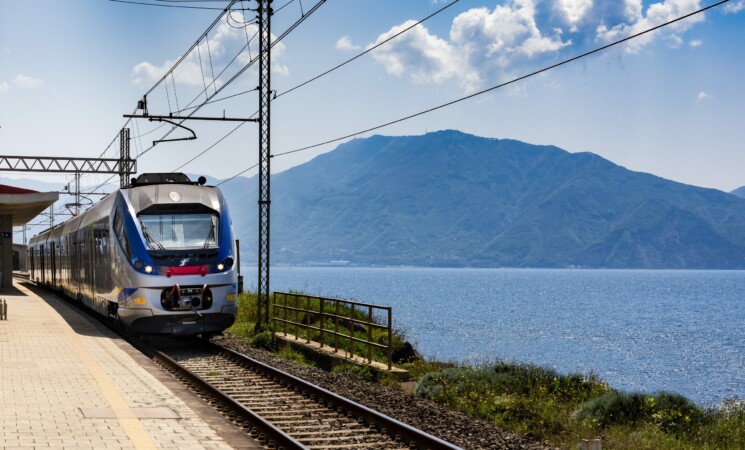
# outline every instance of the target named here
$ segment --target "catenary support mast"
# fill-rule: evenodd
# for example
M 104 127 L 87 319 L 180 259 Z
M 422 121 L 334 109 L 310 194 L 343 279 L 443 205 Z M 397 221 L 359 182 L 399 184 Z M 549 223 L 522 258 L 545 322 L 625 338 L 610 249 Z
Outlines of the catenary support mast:
M 270 75 L 271 66 L 270 59 L 270 20 L 272 13 L 271 0 L 258 0 L 259 44 L 259 154 L 259 165 L 258 234 L 258 309 L 259 315 L 258 326 L 269 324 L 270 264 L 270 120 L 270 98 L 271 94 Z

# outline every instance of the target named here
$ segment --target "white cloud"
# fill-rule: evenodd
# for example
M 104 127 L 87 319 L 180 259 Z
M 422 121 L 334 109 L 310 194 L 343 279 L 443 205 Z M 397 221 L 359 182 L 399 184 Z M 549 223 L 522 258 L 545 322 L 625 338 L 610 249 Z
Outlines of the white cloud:
M 727 3 L 724 7 L 724 11 L 728 13 L 737 13 L 743 10 L 745 10 L 745 0 L 737 0 L 739 1 Z
M 258 55 L 258 38 L 251 39 L 249 47 L 245 49 L 247 38 L 257 34 L 258 28 L 255 24 L 249 24 L 245 26 L 235 26 L 249 21 L 242 19 L 239 12 L 232 12 L 230 22 L 226 21 L 220 24 L 214 32 L 209 35 L 209 44 L 204 40 L 192 50 L 173 73 L 176 84 L 202 88 L 205 84 L 210 85 L 213 80 L 213 73 L 218 79 L 215 83 L 218 87 L 240 68 Z M 167 60 L 160 64 L 155 64 L 145 61 L 134 66 L 131 74 L 133 83 L 140 85 L 155 84 L 173 65 L 176 60 Z M 272 71 L 285 76 L 290 70 L 279 62 L 285 50 L 285 45 L 279 42 L 272 49 Z M 244 49 L 221 78 L 219 75 L 241 49 Z
M 535 7 L 532 0 L 515 0 L 509 5 L 498 5 L 492 12 L 485 8 L 472 9 L 456 17 L 451 28 L 450 37 L 453 42 L 468 51 L 474 58 L 496 57 L 501 60 L 501 64 L 506 66 L 513 59 L 525 56 L 532 57 L 541 53 L 556 51 L 571 43 L 561 41 L 560 35 L 553 38 L 543 35 L 536 24 L 535 17 Z
M 697 94 L 696 99 L 699 101 L 707 100 L 708 99 L 712 96 L 704 91 L 701 91 Z
M 636 22 L 643 18 L 643 7 L 642 0 L 624 0 L 624 17 L 631 22 Z
M 346 51 L 353 50 L 357 50 L 361 49 L 361 47 L 352 43 L 351 39 L 347 35 L 343 35 L 336 43 L 336 49 Z
M 670 41 L 672 49 L 673 48 L 680 48 L 683 44 L 684 40 L 678 35 L 670 35 L 668 38 L 669 42 Z
M 704 43 L 700 40 L 692 40 L 689 42 L 689 46 L 693 48 L 697 48 L 701 46 Z
M 556 7 L 564 16 L 568 24 L 572 27 L 572 32 L 577 30 L 576 26 L 585 16 L 593 6 L 593 0 L 556 0 Z
M 605 23 L 601 23 L 596 30 L 598 40 L 608 42 L 639 33 L 694 11 L 700 8 L 700 0 L 667 0 L 649 5 L 645 16 L 641 8 L 641 0 L 626 0 L 627 17 L 631 19 L 629 23 L 621 23 L 609 28 Z M 671 25 L 667 27 L 668 36 L 675 44 L 683 41 L 678 35 L 685 31 L 695 24 L 704 20 L 703 14 L 698 14 L 685 20 Z M 635 53 L 658 37 L 661 32 L 653 32 L 638 37 L 626 43 L 625 49 L 626 53 Z
M 18 74 L 12 81 L 13 85 L 21 88 L 30 89 L 34 89 L 42 85 L 44 82 L 43 80 L 35 78 L 22 74 Z
M 457 16 L 451 26 L 449 41 L 431 34 L 424 26 L 420 25 L 374 51 L 372 56 L 384 65 L 388 73 L 398 76 L 408 75 L 413 81 L 421 83 L 441 83 L 447 80 L 455 80 L 465 91 L 472 91 L 481 86 L 484 80 L 493 81 L 504 77 L 514 65 L 545 54 L 555 52 L 572 43 L 561 39 L 561 29 L 552 29 L 553 35 L 544 35 L 537 25 L 535 18 L 536 10 L 532 0 L 514 0 L 506 5 L 498 5 L 492 10 L 483 7 L 471 9 Z M 374 45 L 410 26 L 415 22 L 410 20 L 379 36 Z
M 0 85 L 0 93 L 7 92 L 10 88 L 9 84 L 6 82 L 1 82 Z
M 397 39 L 385 44 L 372 52 L 373 58 L 384 65 L 387 72 L 395 76 L 409 75 L 416 83 L 433 83 L 438 84 L 451 79 L 455 79 L 468 88 L 472 83 L 472 72 L 468 67 L 467 61 L 461 56 L 456 48 L 446 41 L 433 35 L 422 25 L 418 25 Z M 392 28 L 387 32 L 379 36 L 377 40 L 367 48 L 374 46 L 414 24 L 416 22 L 411 20 Z

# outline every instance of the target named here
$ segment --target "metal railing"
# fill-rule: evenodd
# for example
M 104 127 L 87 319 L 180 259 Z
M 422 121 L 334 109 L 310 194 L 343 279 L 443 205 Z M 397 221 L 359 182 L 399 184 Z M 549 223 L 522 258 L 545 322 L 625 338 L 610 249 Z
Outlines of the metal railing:
M 350 358 L 355 356 L 354 348 L 355 342 L 365 346 L 368 363 L 372 363 L 372 349 L 377 348 L 384 350 L 389 371 L 392 365 L 392 308 L 345 300 L 282 292 L 274 292 L 274 301 L 272 319 L 276 331 L 282 331 L 286 337 L 289 329 L 294 332 L 295 340 L 305 339 L 307 343 L 311 342 L 311 333 L 317 333 L 319 344 L 332 346 L 335 353 L 343 349 Z M 388 336 L 384 345 L 373 340 L 373 329 L 385 330 Z M 385 325 L 375 322 L 375 319 L 387 318 Z M 347 345 L 340 345 L 340 339 L 345 340 Z M 334 324 L 327 327 L 327 322 Z M 324 339 L 325 335 L 331 338 Z

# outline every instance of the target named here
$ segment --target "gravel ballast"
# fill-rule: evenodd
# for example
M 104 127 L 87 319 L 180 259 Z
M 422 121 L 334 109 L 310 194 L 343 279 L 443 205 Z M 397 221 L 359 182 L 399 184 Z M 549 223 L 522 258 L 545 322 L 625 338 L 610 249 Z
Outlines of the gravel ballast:
M 215 342 L 282 370 L 368 407 L 465 449 L 510 449 L 531 450 L 555 448 L 537 442 L 527 437 L 510 434 L 486 422 L 474 419 L 464 414 L 448 410 L 431 401 L 415 397 L 405 391 L 361 380 L 349 374 L 339 373 L 331 373 L 312 367 L 297 364 L 262 349 L 255 348 L 240 338 L 227 334 L 214 339 Z

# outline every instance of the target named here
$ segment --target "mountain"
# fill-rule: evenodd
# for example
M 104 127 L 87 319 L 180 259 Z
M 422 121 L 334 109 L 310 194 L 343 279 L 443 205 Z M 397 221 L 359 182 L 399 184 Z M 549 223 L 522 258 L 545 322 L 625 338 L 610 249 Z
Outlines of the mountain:
M 745 198 L 745 186 L 742 186 L 730 192 L 732 194 L 737 196 L 741 198 Z
M 440 131 L 421 136 L 401 137 L 375 136 L 342 144 L 337 149 L 272 177 L 271 230 L 272 264 L 325 264 L 339 260 L 361 265 L 389 265 L 503 267 L 694 268 L 745 268 L 745 199 L 716 190 L 690 186 L 648 174 L 631 171 L 591 153 L 571 153 L 553 146 L 537 146 L 513 140 L 483 138 L 454 131 Z M 257 179 L 234 180 L 222 186 L 231 208 L 235 229 L 241 240 L 243 265 L 256 261 L 257 211 Z

